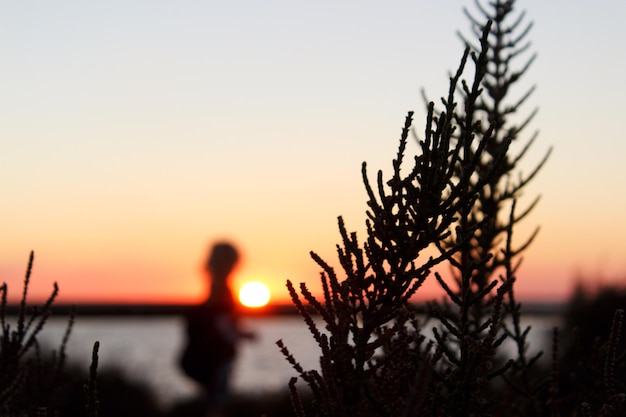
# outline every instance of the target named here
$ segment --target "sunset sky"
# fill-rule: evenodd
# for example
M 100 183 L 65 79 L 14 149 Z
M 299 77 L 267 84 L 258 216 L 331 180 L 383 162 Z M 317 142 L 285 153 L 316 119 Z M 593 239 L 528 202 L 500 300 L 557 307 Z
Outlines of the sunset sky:
M 456 68 L 464 48 L 455 31 L 470 32 L 462 7 L 476 10 L 472 1 L 232 1 L 111 1 L 103 2 L 61 1 L 4 2 L 0 10 L 0 199 L 0 281 L 8 282 L 10 299 L 18 298 L 30 250 L 36 251 L 31 295 L 42 298 L 57 280 L 62 302 L 196 302 L 205 291 L 202 267 L 210 243 L 224 238 L 237 244 L 244 256 L 234 285 L 250 280 L 264 281 L 272 288 L 274 300 L 285 301 L 285 279 L 317 285 L 320 270 L 309 256 L 310 249 L 334 263 L 338 215 L 364 239 L 366 197 L 360 175 L 361 162 L 367 161 L 372 177 L 378 169 L 389 172 L 406 112 L 415 109 L 415 129 L 423 132 L 425 115 L 420 89 L 436 100 L 447 92 L 447 72 Z M 525 256 L 517 291 L 526 298 L 561 299 L 570 293 L 575 277 L 584 276 L 607 282 L 626 276 L 626 192 L 626 131 L 624 127 L 626 3 L 615 0 L 518 0 L 518 5 L 536 25 L 529 34 L 538 57 L 516 94 L 536 83 L 538 89 L 522 111 L 540 110 L 527 134 L 536 129 L 541 132 L 521 168 L 527 173 L 551 145 L 555 151 L 545 168 L 526 192 L 524 203 L 541 193 L 541 203 L 516 234 L 521 239 L 540 224 L 540 236 Z

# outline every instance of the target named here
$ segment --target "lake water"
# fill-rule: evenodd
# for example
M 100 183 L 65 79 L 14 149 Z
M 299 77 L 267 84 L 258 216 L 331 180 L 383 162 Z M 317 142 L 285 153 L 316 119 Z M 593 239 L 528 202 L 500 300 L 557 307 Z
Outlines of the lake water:
M 167 407 L 179 400 L 197 395 L 197 387 L 179 371 L 177 360 L 184 341 L 184 324 L 181 317 L 78 317 L 66 350 L 70 361 L 88 369 L 94 342 L 99 340 L 99 369 L 118 368 L 129 377 L 146 383 L 153 389 L 162 406 Z M 242 325 L 258 334 L 258 339 L 243 344 L 234 370 L 233 388 L 241 392 L 272 392 L 285 389 L 290 377 L 295 376 L 295 372 L 282 356 L 275 342 L 281 338 L 305 369 L 317 368 L 319 349 L 299 316 L 250 317 L 243 320 Z M 533 326 L 530 336 L 530 344 L 534 350 L 546 349 L 550 329 L 559 324 L 558 318 L 549 316 L 528 316 L 525 323 Z M 50 318 L 39 340 L 45 345 L 55 347 L 59 345 L 67 322 L 66 318 Z

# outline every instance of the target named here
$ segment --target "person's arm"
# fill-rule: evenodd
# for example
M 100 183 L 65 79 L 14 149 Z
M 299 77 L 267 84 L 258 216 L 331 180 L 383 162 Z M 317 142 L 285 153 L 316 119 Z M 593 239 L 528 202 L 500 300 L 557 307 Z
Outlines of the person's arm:
M 247 331 L 243 331 L 239 329 L 232 317 L 227 314 L 218 314 L 215 319 L 217 328 L 227 342 L 232 345 L 236 345 L 240 339 L 252 339 L 256 338 L 256 334 L 252 332 Z

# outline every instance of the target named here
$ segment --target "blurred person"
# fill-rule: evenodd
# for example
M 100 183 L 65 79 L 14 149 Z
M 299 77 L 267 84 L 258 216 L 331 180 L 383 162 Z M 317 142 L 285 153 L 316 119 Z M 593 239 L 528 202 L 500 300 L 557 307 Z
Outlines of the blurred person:
M 232 367 L 237 354 L 239 342 L 243 339 L 253 339 L 255 334 L 239 329 L 236 304 L 229 284 L 229 280 L 239 261 L 239 253 L 233 245 L 222 241 L 213 246 L 205 266 L 205 270 L 210 286 L 210 294 L 204 302 L 191 308 L 186 315 L 187 344 L 181 358 L 181 367 L 186 374 L 204 387 L 207 416 L 223 416 L 229 397 L 229 386 Z

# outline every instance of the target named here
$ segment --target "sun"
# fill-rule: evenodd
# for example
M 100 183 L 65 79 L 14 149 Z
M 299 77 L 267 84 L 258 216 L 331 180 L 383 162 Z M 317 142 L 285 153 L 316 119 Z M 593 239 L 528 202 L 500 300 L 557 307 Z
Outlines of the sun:
M 264 284 L 260 282 L 255 281 L 253 282 L 248 282 L 242 286 L 239 292 L 239 299 L 242 304 L 247 307 L 260 307 L 264 306 L 269 302 L 270 298 L 270 292 L 268 287 Z

